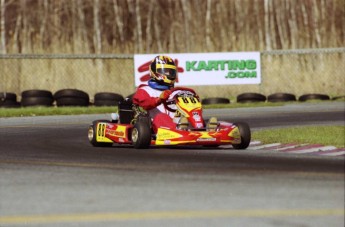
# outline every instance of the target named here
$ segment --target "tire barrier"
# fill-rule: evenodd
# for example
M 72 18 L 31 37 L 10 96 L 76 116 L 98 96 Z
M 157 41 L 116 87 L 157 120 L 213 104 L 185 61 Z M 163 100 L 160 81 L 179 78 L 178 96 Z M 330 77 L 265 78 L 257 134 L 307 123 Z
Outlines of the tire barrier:
M 53 106 L 55 101 L 56 106 L 90 106 L 90 101 L 89 96 L 86 92 L 76 89 L 61 89 L 54 94 L 47 90 L 26 90 L 21 93 L 21 99 L 19 103 L 17 100 L 17 95 L 12 92 L 0 92 L 0 108 L 12 108 L 36 106 Z M 289 102 L 298 101 L 302 102 L 312 100 L 345 100 L 345 95 L 331 97 L 325 94 L 303 94 L 297 99 L 295 95 L 290 93 L 276 93 L 266 96 L 259 93 L 253 93 L 249 92 L 247 93 L 243 93 L 237 96 L 237 103 L 260 102 Z M 94 106 L 117 106 L 121 102 L 127 99 L 132 100 L 134 93 L 125 97 L 120 94 L 111 92 L 99 92 L 94 95 Z M 231 103 L 230 99 L 225 97 L 213 97 L 202 99 L 202 105 L 217 104 L 227 104 Z
M 203 105 L 214 104 L 229 104 L 230 102 L 231 101 L 227 98 L 215 97 L 211 97 L 213 98 L 208 98 L 202 99 L 202 103 Z
M 20 107 L 20 103 L 18 102 L 17 101 L 17 95 L 15 93 L 7 92 L 0 92 L 0 108 L 16 108 Z
M 89 95 L 85 92 L 80 90 L 74 89 L 64 89 L 57 91 L 54 95 L 54 99 L 56 100 L 56 104 L 58 107 L 63 106 L 89 106 L 89 100 L 90 102 Z
M 301 96 L 300 96 L 298 100 L 302 102 L 312 100 L 330 100 L 330 97 L 328 95 L 322 94 L 305 94 Z
M 282 102 L 295 101 L 297 100 L 295 95 L 288 93 L 276 93 L 272 94 L 267 97 L 267 101 L 270 102 Z
M 22 107 L 37 106 L 44 106 L 48 107 L 53 105 L 54 100 L 52 92 L 45 90 L 26 90 L 21 93 L 22 98 L 21 101 L 21 105 Z
M 117 106 L 119 102 L 123 101 L 124 99 L 125 98 L 121 95 L 116 93 L 106 92 L 99 92 L 101 93 L 96 93 L 94 97 L 94 106 Z
M 237 102 L 239 103 L 256 102 L 265 102 L 266 100 L 266 96 L 258 93 L 243 93 L 237 96 Z
M 345 100 L 345 95 L 343 96 L 337 96 L 332 98 L 332 100 L 338 100 L 342 99 Z

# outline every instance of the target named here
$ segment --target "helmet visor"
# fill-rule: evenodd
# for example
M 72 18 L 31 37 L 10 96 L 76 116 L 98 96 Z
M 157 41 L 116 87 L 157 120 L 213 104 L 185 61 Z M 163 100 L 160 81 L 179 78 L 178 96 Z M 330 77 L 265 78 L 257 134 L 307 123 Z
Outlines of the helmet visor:
M 157 70 L 156 70 L 158 74 L 160 74 L 164 75 L 170 80 L 175 80 L 176 78 L 176 69 L 170 68 L 157 68 Z

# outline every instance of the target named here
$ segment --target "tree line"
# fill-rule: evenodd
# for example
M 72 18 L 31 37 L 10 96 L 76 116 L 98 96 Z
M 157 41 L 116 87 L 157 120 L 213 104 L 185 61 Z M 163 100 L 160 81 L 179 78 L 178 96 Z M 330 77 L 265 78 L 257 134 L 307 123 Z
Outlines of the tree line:
M 195 52 L 251 51 L 335 47 L 344 47 L 345 33 L 345 13 L 344 0 L 58 0 L 0 0 L 0 54 L 62 53 L 80 54 L 87 53 L 95 54 L 106 53 L 124 54 L 168 52 L 178 53 Z

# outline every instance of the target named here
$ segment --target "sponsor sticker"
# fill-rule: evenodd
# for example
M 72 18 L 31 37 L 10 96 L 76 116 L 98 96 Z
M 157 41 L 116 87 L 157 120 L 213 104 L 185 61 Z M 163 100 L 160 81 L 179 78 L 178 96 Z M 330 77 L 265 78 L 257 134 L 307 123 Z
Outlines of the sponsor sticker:
M 198 138 L 197 141 L 201 142 L 210 141 L 216 141 L 216 138 Z

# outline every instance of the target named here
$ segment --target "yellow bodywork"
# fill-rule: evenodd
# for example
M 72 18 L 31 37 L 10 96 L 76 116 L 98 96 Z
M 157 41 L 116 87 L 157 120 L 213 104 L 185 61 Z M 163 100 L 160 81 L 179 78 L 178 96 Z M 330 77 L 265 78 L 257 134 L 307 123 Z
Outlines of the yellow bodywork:
M 96 137 L 96 141 L 99 142 L 106 142 L 113 143 L 113 141 L 105 137 L 106 127 L 107 124 L 105 123 L 99 123 L 97 126 Z
M 192 141 L 172 141 L 172 140 L 180 138 L 184 136 L 180 134 L 171 130 L 162 128 L 158 128 L 158 131 L 157 131 L 155 144 L 158 145 L 173 145 L 184 144 L 190 142 L 194 142 Z
M 190 117 L 189 116 L 188 112 L 189 114 L 192 110 L 196 110 L 201 109 L 202 106 L 198 99 L 195 97 L 178 97 L 178 101 L 179 105 L 177 105 L 178 110 L 182 113 L 183 116 L 188 117 Z
M 233 140 L 232 141 L 228 141 L 230 142 L 237 143 L 235 144 L 240 144 L 241 142 L 241 135 L 238 127 L 234 128 L 228 135 L 228 136 L 233 138 Z

